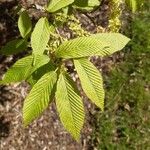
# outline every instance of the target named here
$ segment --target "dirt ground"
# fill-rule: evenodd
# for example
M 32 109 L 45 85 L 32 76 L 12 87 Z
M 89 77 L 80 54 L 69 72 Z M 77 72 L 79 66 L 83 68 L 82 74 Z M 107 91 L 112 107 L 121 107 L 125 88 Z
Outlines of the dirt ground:
M 90 118 L 94 112 L 95 107 L 91 104 L 86 101 L 85 105 L 87 109 L 86 108 L 87 115 L 84 127 L 82 132 L 82 136 L 80 142 L 75 142 L 61 124 L 57 112 L 56 114 L 55 104 L 49 107 L 39 119 L 35 121 L 27 128 L 23 128 L 22 123 L 22 109 L 23 101 L 30 89 L 27 83 L 21 82 L 23 83 L 4 86 L 0 86 L 0 149 L 3 150 L 64 150 L 86 150 L 91 149 L 89 144 L 90 138 L 90 133 L 92 132 L 92 128 L 90 125 Z M 16 23 L 16 18 L 13 14 L 13 10 L 17 3 L 17 1 L 13 0 L 0 0 L 0 47 L 9 41 L 13 38 L 18 36 L 18 31 Z M 103 7 L 101 7 L 91 14 L 89 14 L 91 18 L 94 18 L 97 23 L 103 26 L 107 26 L 108 20 L 107 16 L 107 12 L 108 8 L 107 3 L 104 3 Z M 20 57 L 25 54 L 23 54 L 7 57 L 0 55 L 0 78 L 9 67 Z M 109 64 L 112 64 L 113 60 L 117 60 L 118 58 L 117 56 L 113 58 L 108 58 L 106 66 L 106 60 L 102 60 L 99 58 L 93 58 L 94 63 L 100 70 L 102 67 L 105 73 L 109 70 Z M 87 24 L 87 20 L 82 23 L 87 26 L 94 31 L 95 27 L 94 23 L 92 21 Z M 25 3 L 26 1 L 21 0 Z M 86 96 L 84 99 L 87 100 Z M 74 73 L 71 75 L 74 76 Z

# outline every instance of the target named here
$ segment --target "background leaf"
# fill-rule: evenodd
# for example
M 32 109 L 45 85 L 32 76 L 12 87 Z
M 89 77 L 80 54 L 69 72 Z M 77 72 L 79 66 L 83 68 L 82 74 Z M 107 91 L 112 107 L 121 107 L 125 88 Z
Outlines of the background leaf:
M 52 101 L 52 99 L 50 99 L 50 96 L 53 95 L 53 90 L 57 80 L 57 75 L 54 71 L 46 73 L 44 76 L 41 77 L 41 78 L 33 87 L 26 99 L 25 98 L 23 109 L 23 119 L 25 126 L 27 125 L 36 118 L 47 108 L 50 101 Z
M 74 3 L 76 8 L 89 11 L 90 10 L 91 10 L 95 7 L 99 6 L 101 1 L 99 0 L 81 0 L 83 1 L 79 0 L 75 0 L 75 2 Z
M 16 39 L 14 40 L 9 42 L 3 47 L 2 48 L 0 51 L 1 54 L 7 55 L 11 55 L 16 54 L 23 51 L 27 49 L 28 45 L 28 42 L 24 39 Z
M 30 55 L 32 56 L 28 56 L 23 58 L 19 60 L 8 70 L 4 76 L 3 80 L 1 81 L 1 85 L 2 83 L 5 84 L 15 82 L 19 82 L 23 80 L 26 80 L 36 69 L 49 62 L 49 57 L 45 55 L 37 56 L 36 57 L 36 62 L 33 66 L 34 58 L 34 56 Z
M 71 134 L 76 140 L 78 140 L 80 136 L 80 131 L 83 125 L 84 119 L 84 110 L 82 100 L 80 96 L 79 97 L 79 92 L 78 92 L 76 87 L 75 87 L 74 83 L 70 77 L 68 75 L 61 73 L 58 80 L 57 84 L 56 97 L 56 103 L 57 109 L 59 113 L 60 118 L 64 126 Z
M 43 54 L 44 50 L 45 51 L 47 44 L 49 40 L 50 32 L 50 28 L 49 23 L 47 19 L 48 18 L 43 18 L 39 19 L 39 20 L 35 26 L 33 33 L 32 31 L 31 40 L 31 46 L 33 49 L 33 54 Z
M 75 1 L 73 0 L 51 0 L 48 5 L 47 7 L 47 11 L 52 13 L 53 12 L 60 10 L 60 9 L 65 7 L 73 3 Z
M 137 10 L 137 0 L 126 0 L 126 2 L 130 8 L 131 8 L 133 13 Z
M 75 68 L 76 69 L 80 79 L 82 87 L 84 91 L 88 97 L 89 98 L 100 108 L 103 110 L 104 108 L 104 93 L 103 82 L 102 77 L 100 73 L 97 69 L 91 62 L 84 58 L 80 59 L 78 59 L 74 60 Z
M 27 12 L 25 11 L 23 11 L 19 17 L 18 22 L 18 26 L 20 33 L 23 38 L 27 37 L 30 33 L 32 29 L 32 23 L 30 18 Z
M 144 2 L 144 0 L 125 0 L 127 5 L 131 8 L 132 12 L 134 13 L 141 7 Z

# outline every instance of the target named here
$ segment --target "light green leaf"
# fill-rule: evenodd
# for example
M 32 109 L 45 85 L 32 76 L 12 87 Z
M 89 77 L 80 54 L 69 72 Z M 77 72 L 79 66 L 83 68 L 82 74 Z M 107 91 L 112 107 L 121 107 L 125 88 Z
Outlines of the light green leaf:
M 78 140 L 80 136 L 80 131 L 83 125 L 84 121 L 84 110 L 82 100 L 80 96 L 79 97 L 79 93 L 77 90 L 76 86 L 75 86 L 73 81 L 72 80 L 68 75 L 61 73 L 58 80 L 57 84 L 56 97 L 56 102 L 57 110 L 58 110 L 61 121 L 66 129 L 67 129 L 76 140 Z
M 33 72 L 31 76 L 27 79 L 27 82 L 32 86 L 37 83 L 37 82 L 42 76 L 48 72 L 53 71 L 57 68 L 53 66 L 55 65 L 51 62 L 48 63 L 42 66 Z
M 106 44 L 109 45 L 108 47 L 104 49 L 99 51 L 97 54 L 97 55 L 101 56 L 110 55 L 118 51 L 119 51 L 124 48 L 126 44 L 130 41 L 130 39 L 123 35 L 119 33 L 101 33 L 93 35 L 92 36 L 92 37 L 97 39 L 101 41 L 102 42 L 108 43 Z
M 40 114 L 47 108 L 50 101 L 52 101 L 52 99 L 50 99 L 50 96 L 52 96 L 54 92 L 55 86 L 57 79 L 57 74 L 53 71 L 51 72 L 49 72 L 42 76 L 38 81 L 33 87 L 26 99 L 25 98 L 23 109 L 23 118 L 24 124 L 25 126 L 32 122 L 35 118 L 39 117 Z
M 4 76 L 3 80 L 1 81 L 1 85 L 2 83 L 5 84 L 15 82 L 19 82 L 23 80 L 25 80 L 38 68 L 48 63 L 49 61 L 49 57 L 45 55 L 37 56 L 36 57 L 36 62 L 33 66 L 33 64 L 35 57 L 31 55 L 32 56 L 28 56 L 23 58 L 19 60 L 8 70 Z
M 76 69 L 80 79 L 82 87 L 85 93 L 88 97 L 93 102 L 102 110 L 104 109 L 104 95 L 103 82 L 102 77 L 100 73 L 94 65 L 89 61 L 85 58 L 81 58 L 83 59 L 78 59 L 74 60 L 75 69 Z
M 99 6 L 101 2 L 100 0 L 81 0 L 83 1 L 79 0 L 75 0 L 75 2 L 74 3 L 76 8 L 89 11 L 90 10 L 91 10 L 95 7 Z
M 33 49 L 33 53 L 36 54 L 43 54 L 44 50 L 45 51 L 47 44 L 49 40 L 50 32 L 50 28 L 48 20 L 46 18 L 43 18 L 39 19 L 39 20 L 35 26 L 33 33 L 32 31 L 31 40 L 31 46 Z
M 27 12 L 25 11 L 23 11 L 19 17 L 18 22 L 18 26 L 20 33 L 23 38 L 27 37 L 30 33 L 32 29 L 32 23 L 30 18 Z
M 16 39 L 14 40 L 9 42 L 3 47 L 2 48 L 0 51 L 1 54 L 7 55 L 11 55 L 16 54 L 23 51 L 27 49 L 28 45 L 28 42 L 26 40 L 22 39 Z
M 101 51 L 108 46 L 108 44 L 104 42 L 101 42 L 101 40 L 94 38 L 90 36 L 91 37 L 82 37 L 67 41 L 60 45 L 56 51 L 56 56 L 59 58 L 66 58 L 64 59 L 73 58 L 78 58 L 92 56 L 96 54 L 101 50 Z
M 50 2 L 47 7 L 47 11 L 51 13 L 54 12 L 55 12 L 61 9 L 62 8 L 63 8 L 73 3 L 75 1 L 73 0 L 50 0 Z
M 122 49 L 130 40 L 130 39 L 123 35 L 119 33 L 101 33 L 99 34 L 94 34 L 88 37 L 82 37 L 67 41 L 60 45 L 56 51 L 56 56 L 59 58 L 63 58 L 67 59 L 72 58 L 76 58 L 87 57 L 96 55 L 103 56 L 109 55 L 113 53 Z

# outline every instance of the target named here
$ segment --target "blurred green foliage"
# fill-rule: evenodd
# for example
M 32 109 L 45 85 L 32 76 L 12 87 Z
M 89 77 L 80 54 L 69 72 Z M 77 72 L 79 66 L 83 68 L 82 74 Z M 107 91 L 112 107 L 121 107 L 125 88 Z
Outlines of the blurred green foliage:
M 94 117 L 94 122 L 93 133 L 91 143 L 92 149 L 105 150 L 150 150 L 150 88 L 150 12 L 150 3 L 147 2 L 139 13 L 135 14 L 131 23 L 131 29 L 132 33 L 130 33 L 132 37 L 132 42 L 130 42 L 128 49 L 125 49 L 125 57 L 123 62 L 119 63 L 111 72 L 108 76 L 105 76 L 106 92 L 106 109 L 104 113 L 98 112 Z

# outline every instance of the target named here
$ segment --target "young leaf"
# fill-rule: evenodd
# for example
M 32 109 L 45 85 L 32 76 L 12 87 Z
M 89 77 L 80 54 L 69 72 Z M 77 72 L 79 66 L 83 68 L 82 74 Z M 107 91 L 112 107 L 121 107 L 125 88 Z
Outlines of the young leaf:
M 48 63 L 42 66 L 32 73 L 32 74 L 27 80 L 28 83 L 32 86 L 37 83 L 37 82 L 42 76 L 48 72 L 53 71 L 57 68 L 53 66 L 55 65 L 54 64 L 50 62 L 48 62 Z
M 94 38 L 93 39 L 90 35 L 90 37 L 82 37 L 67 41 L 60 45 L 56 51 L 56 56 L 59 58 L 64 58 L 66 59 L 71 58 L 75 58 L 86 57 L 95 55 L 99 50 L 103 51 L 103 49 L 108 46 L 110 46 L 104 42 L 101 42 L 101 40 Z
M 23 80 L 26 80 L 35 70 L 43 65 L 48 63 L 49 61 L 49 57 L 45 55 L 37 56 L 36 57 L 36 62 L 33 66 L 34 58 L 34 56 L 30 55 L 32 56 L 28 56 L 19 60 L 8 70 L 4 76 L 3 81 L 1 81 L 1 85 L 2 83 L 5 84 L 15 82 L 19 82 Z
M 42 76 L 36 84 L 35 84 L 27 97 L 24 102 L 23 111 L 23 119 L 25 127 L 27 125 L 36 118 L 47 108 L 50 101 L 52 101 L 52 99 L 50 99 L 50 96 L 53 95 L 53 90 L 55 86 L 57 79 L 57 74 L 53 71 L 51 72 L 49 72 Z
M 97 39 L 101 41 L 102 42 L 106 42 L 109 46 L 101 51 L 101 50 L 96 54 L 100 56 L 110 55 L 124 48 L 126 44 L 130 41 L 130 39 L 123 35 L 119 33 L 100 33 L 98 34 L 92 35 L 92 37 Z
M 3 47 L 2 48 L 0 51 L 1 54 L 7 55 L 11 55 L 16 54 L 23 51 L 27 49 L 28 45 L 28 42 L 26 40 L 22 39 L 16 39 L 14 40 L 9 42 Z
M 92 63 L 85 58 L 80 58 L 82 59 L 78 59 L 74 60 L 75 68 L 76 69 L 80 79 L 82 87 L 85 93 L 89 98 L 90 99 L 102 110 L 104 109 L 104 95 L 103 82 L 102 77 L 100 73 Z
M 30 33 L 32 29 L 32 23 L 30 18 L 27 12 L 25 11 L 23 11 L 19 17 L 18 23 L 18 27 L 21 35 L 23 38 L 27 37 Z
M 60 118 L 64 126 L 71 134 L 76 140 L 78 140 L 80 136 L 80 131 L 83 125 L 84 121 L 84 110 L 82 100 L 80 96 L 79 97 L 79 93 L 77 90 L 76 86 L 75 86 L 73 81 L 72 80 L 68 75 L 61 73 L 58 80 L 57 84 L 56 97 L 56 103 L 57 109 L 59 113 Z
M 62 8 L 63 8 L 73 3 L 75 1 L 73 0 L 51 0 L 47 7 L 47 11 L 51 13 L 55 12 L 61 9 Z
M 45 51 L 47 44 L 49 40 L 50 32 L 50 28 L 49 23 L 47 19 L 48 18 L 43 18 L 39 19 L 39 20 L 36 25 L 33 32 L 32 31 L 31 40 L 31 46 L 33 49 L 33 53 L 36 54 L 43 54 L 44 50 Z

